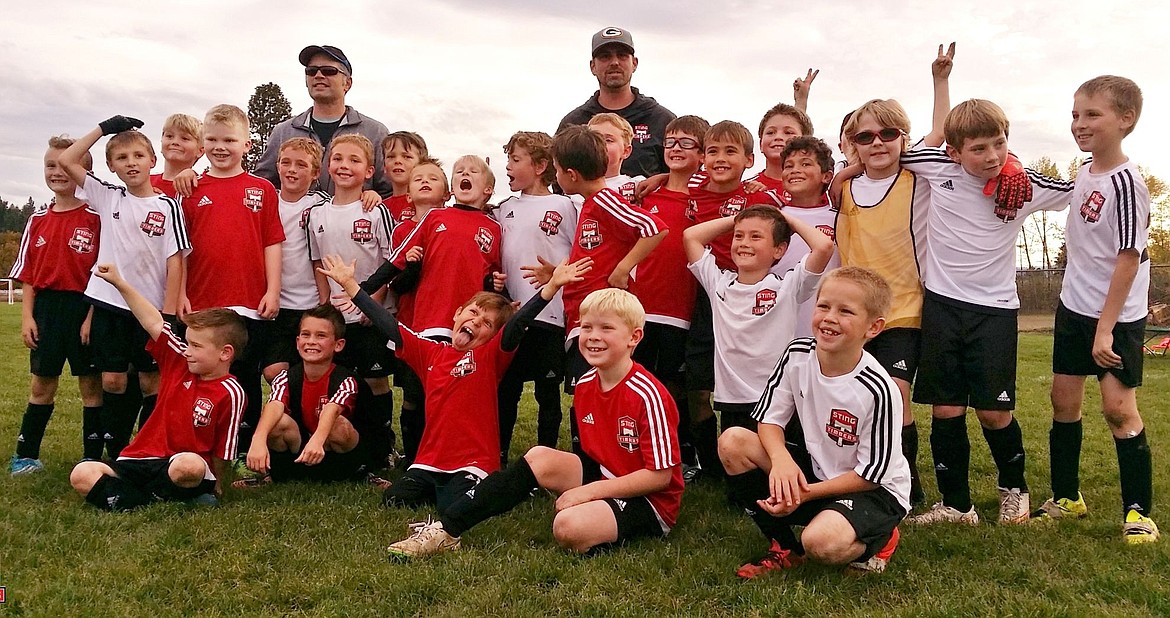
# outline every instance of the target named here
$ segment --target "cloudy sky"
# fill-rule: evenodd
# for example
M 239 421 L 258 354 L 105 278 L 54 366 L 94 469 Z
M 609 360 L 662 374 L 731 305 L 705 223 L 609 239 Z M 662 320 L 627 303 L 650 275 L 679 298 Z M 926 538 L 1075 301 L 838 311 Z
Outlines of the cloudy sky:
M 1046 155 L 1062 163 L 1079 154 L 1068 132 L 1072 93 L 1083 80 L 1107 72 L 1132 77 L 1145 91 L 1145 112 L 1125 148 L 1130 157 L 1164 178 L 1170 175 L 1170 157 L 1163 138 L 1170 133 L 1170 83 L 1161 67 L 1170 53 L 1165 26 L 1170 20 L 1170 5 L 1161 2 L 1037 1 L 934 2 L 792 2 L 679 0 L 566 2 L 538 0 L 432 0 L 417 2 L 204 1 L 136 2 L 49 0 L 7 4 L 0 82 L 0 196 L 10 201 L 48 200 L 40 169 L 46 140 L 52 134 L 82 135 L 107 116 L 120 113 L 142 118 L 152 139 L 169 113 L 186 112 L 200 117 L 213 104 L 228 102 L 244 107 L 257 84 L 278 82 L 297 114 L 310 106 L 296 53 L 308 43 L 340 46 L 354 63 L 354 85 L 346 102 L 392 128 L 418 131 L 448 165 L 461 153 L 491 155 L 497 176 L 504 176 L 501 146 L 515 130 L 554 130 L 560 118 L 597 89 L 587 68 L 591 33 L 609 24 L 624 27 L 634 34 L 640 65 L 632 83 L 678 114 L 699 114 L 711 121 L 734 118 L 754 130 L 763 112 L 777 101 L 792 101 L 791 82 L 811 66 L 820 69 L 809 104 L 817 135 L 835 145 L 841 115 L 870 98 L 897 98 L 908 109 L 918 135 L 930 125 L 931 64 L 940 42 L 958 41 L 958 53 L 952 79 L 952 103 L 977 96 L 999 102 L 1012 121 L 1011 147 L 1027 162 Z

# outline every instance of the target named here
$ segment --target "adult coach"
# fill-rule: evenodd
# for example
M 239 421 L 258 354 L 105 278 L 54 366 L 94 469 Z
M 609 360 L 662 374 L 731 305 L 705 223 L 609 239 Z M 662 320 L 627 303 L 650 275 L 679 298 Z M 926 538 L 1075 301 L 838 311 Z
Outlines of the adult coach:
M 586 124 L 593 115 L 612 111 L 627 120 L 633 128 L 632 155 L 623 162 L 621 173 L 631 176 L 641 175 L 647 177 L 668 171 L 663 160 L 663 141 L 666 125 L 676 116 L 653 98 L 643 95 L 629 83 L 638 65 L 631 33 L 616 27 L 607 27 L 593 35 L 590 71 L 598 80 L 599 90 L 583 104 L 565 116 L 558 127 L 558 131 L 571 124 Z
M 277 167 L 277 160 L 281 143 L 295 137 L 308 137 L 322 144 L 325 150 L 319 181 L 319 189 L 333 194 L 333 185 L 328 173 L 328 145 L 336 135 L 357 133 L 367 137 L 374 146 L 375 175 L 366 184 L 367 189 L 371 188 L 386 198 L 392 193 L 392 186 L 383 169 L 382 141 L 389 134 L 386 126 L 345 104 L 345 96 L 352 85 L 352 64 L 338 47 L 311 45 L 300 51 L 299 61 L 305 68 L 305 83 L 314 106 L 303 113 L 277 125 L 270 134 L 264 152 L 255 169 L 256 174 L 269 180 L 279 189 L 280 183 Z

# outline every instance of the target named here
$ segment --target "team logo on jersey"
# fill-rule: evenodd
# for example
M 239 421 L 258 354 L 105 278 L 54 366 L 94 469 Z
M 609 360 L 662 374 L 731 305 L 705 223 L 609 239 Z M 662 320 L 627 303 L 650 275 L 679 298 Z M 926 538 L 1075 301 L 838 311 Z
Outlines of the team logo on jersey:
M 836 442 L 837 446 L 857 446 L 859 439 L 857 433 L 858 421 L 858 417 L 843 409 L 832 409 L 830 415 L 829 421 L 825 427 L 826 433 L 830 438 Z
M 599 246 L 603 241 L 603 236 L 599 230 L 599 223 L 595 220 L 588 219 L 581 222 L 579 227 L 580 233 L 578 243 L 583 249 L 592 250 Z
M 465 377 L 475 372 L 476 370 L 476 364 L 471 352 L 469 350 L 453 367 L 450 372 L 450 375 L 454 377 Z
M 756 292 L 755 304 L 752 308 L 751 313 L 756 316 L 761 316 L 765 314 L 775 306 L 777 297 L 777 292 L 770 289 L 764 289 Z
M 477 231 L 475 238 L 481 252 L 484 253 L 491 253 L 494 243 L 494 236 L 488 228 L 480 227 Z
M 687 205 L 684 211 L 684 215 L 688 220 L 695 221 L 697 217 L 697 201 L 692 199 L 687 201 Z
M 147 214 L 145 219 L 140 225 L 140 229 L 149 236 L 160 236 L 164 235 L 166 218 L 163 212 L 157 211 L 152 211 Z
M 399 216 L 398 221 L 401 222 L 411 219 L 415 216 L 416 212 L 415 207 L 411 204 L 406 204 L 402 209 Z
M 309 220 L 310 212 L 311 208 L 307 208 L 302 211 L 300 216 L 299 227 L 303 230 L 307 228 Z
M 368 219 L 358 219 L 353 222 L 351 238 L 354 242 L 364 244 L 372 241 L 374 237 L 372 230 L 372 222 Z
M 636 186 L 634 182 L 630 181 L 622 184 L 618 189 L 619 194 L 628 201 L 633 200 Z
M 638 142 L 639 144 L 644 143 L 652 138 L 648 125 L 642 124 L 634 125 L 634 133 L 633 140 Z
M 1080 214 L 1087 223 L 1094 223 L 1099 220 L 1102 208 L 1105 202 L 1104 196 L 1099 191 L 1093 191 L 1085 200 L 1080 208 Z
M 634 419 L 628 416 L 623 416 L 618 419 L 618 428 L 617 441 L 619 446 L 628 452 L 634 453 L 639 447 L 640 440 L 637 425 Z
M 742 211 L 747 204 L 747 198 L 744 196 L 738 195 L 730 198 L 723 203 L 719 210 L 720 217 L 733 217 Z
M 562 215 L 555 211 L 546 211 L 542 220 L 539 225 L 540 229 L 548 236 L 553 236 L 559 234 L 559 226 L 563 219 Z M 509 217 L 513 214 L 509 212 Z
M 245 189 L 245 195 L 243 201 L 243 205 L 254 212 L 257 212 L 261 210 L 263 204 L 264 190 L 260 188 L 250 187 Z
M 87 228 L 75 228 L 72 236 L 68 244 L 71 249 L 80 254 L 87 254 L 93 251 L 94 232 Z
M 200 398 L 195 401 L 193 409 L 193 421 L 194 427 L 199 428 L 208 426 L 211 421 L 211 416 L 213 409 L 213 404 L 208 398 Z
M 816 228 L 829 238 L 835 241 L 835 228 L 830 225 L 817 225 Z
M 322 411 L 325 405 L 329 403 L 329 397 L 324 395 L 319 396 L 316 408 L 314 411 L 315 415 L 319 418 Z

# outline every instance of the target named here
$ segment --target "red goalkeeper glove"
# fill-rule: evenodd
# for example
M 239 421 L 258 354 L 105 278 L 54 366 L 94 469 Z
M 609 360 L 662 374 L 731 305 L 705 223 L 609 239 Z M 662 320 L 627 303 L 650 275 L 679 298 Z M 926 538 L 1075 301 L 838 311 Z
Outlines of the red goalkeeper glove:
M 998 176 L 987 181 L 983 191 L 986 196 L 995 196 L 995 215 L 1006 222 L 1015 219 L 1019 208 L 1032 199 L 1033 195 L 1032 185 L 1022 164 L 1014 154 L 1009 153 L 1007 161 Z

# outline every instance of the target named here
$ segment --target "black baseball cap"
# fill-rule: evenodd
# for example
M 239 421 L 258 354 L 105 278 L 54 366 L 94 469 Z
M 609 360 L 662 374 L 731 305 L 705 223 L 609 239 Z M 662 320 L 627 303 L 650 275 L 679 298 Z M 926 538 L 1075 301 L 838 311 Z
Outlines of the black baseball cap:
M 610 26 L 602 29 L 593 35 L 592 40 L 592 54 L 596 55 L 599 49 L 607 45 L 614 44 L 622 45 L 628 48 L 632 55 L 634 51 L 632 35 L 627 31 L 617 27 Z
M 352 76 L 353 70 L 350 62 L 342 51 L 337 47 L 325 45 L 311 45 L 304 48 L 299 55 L 299 61 L 304 66 L 308 66 L 313 56 L 320 54 L 325 54 L 338 62 L 345 68 L 347 73 Z

